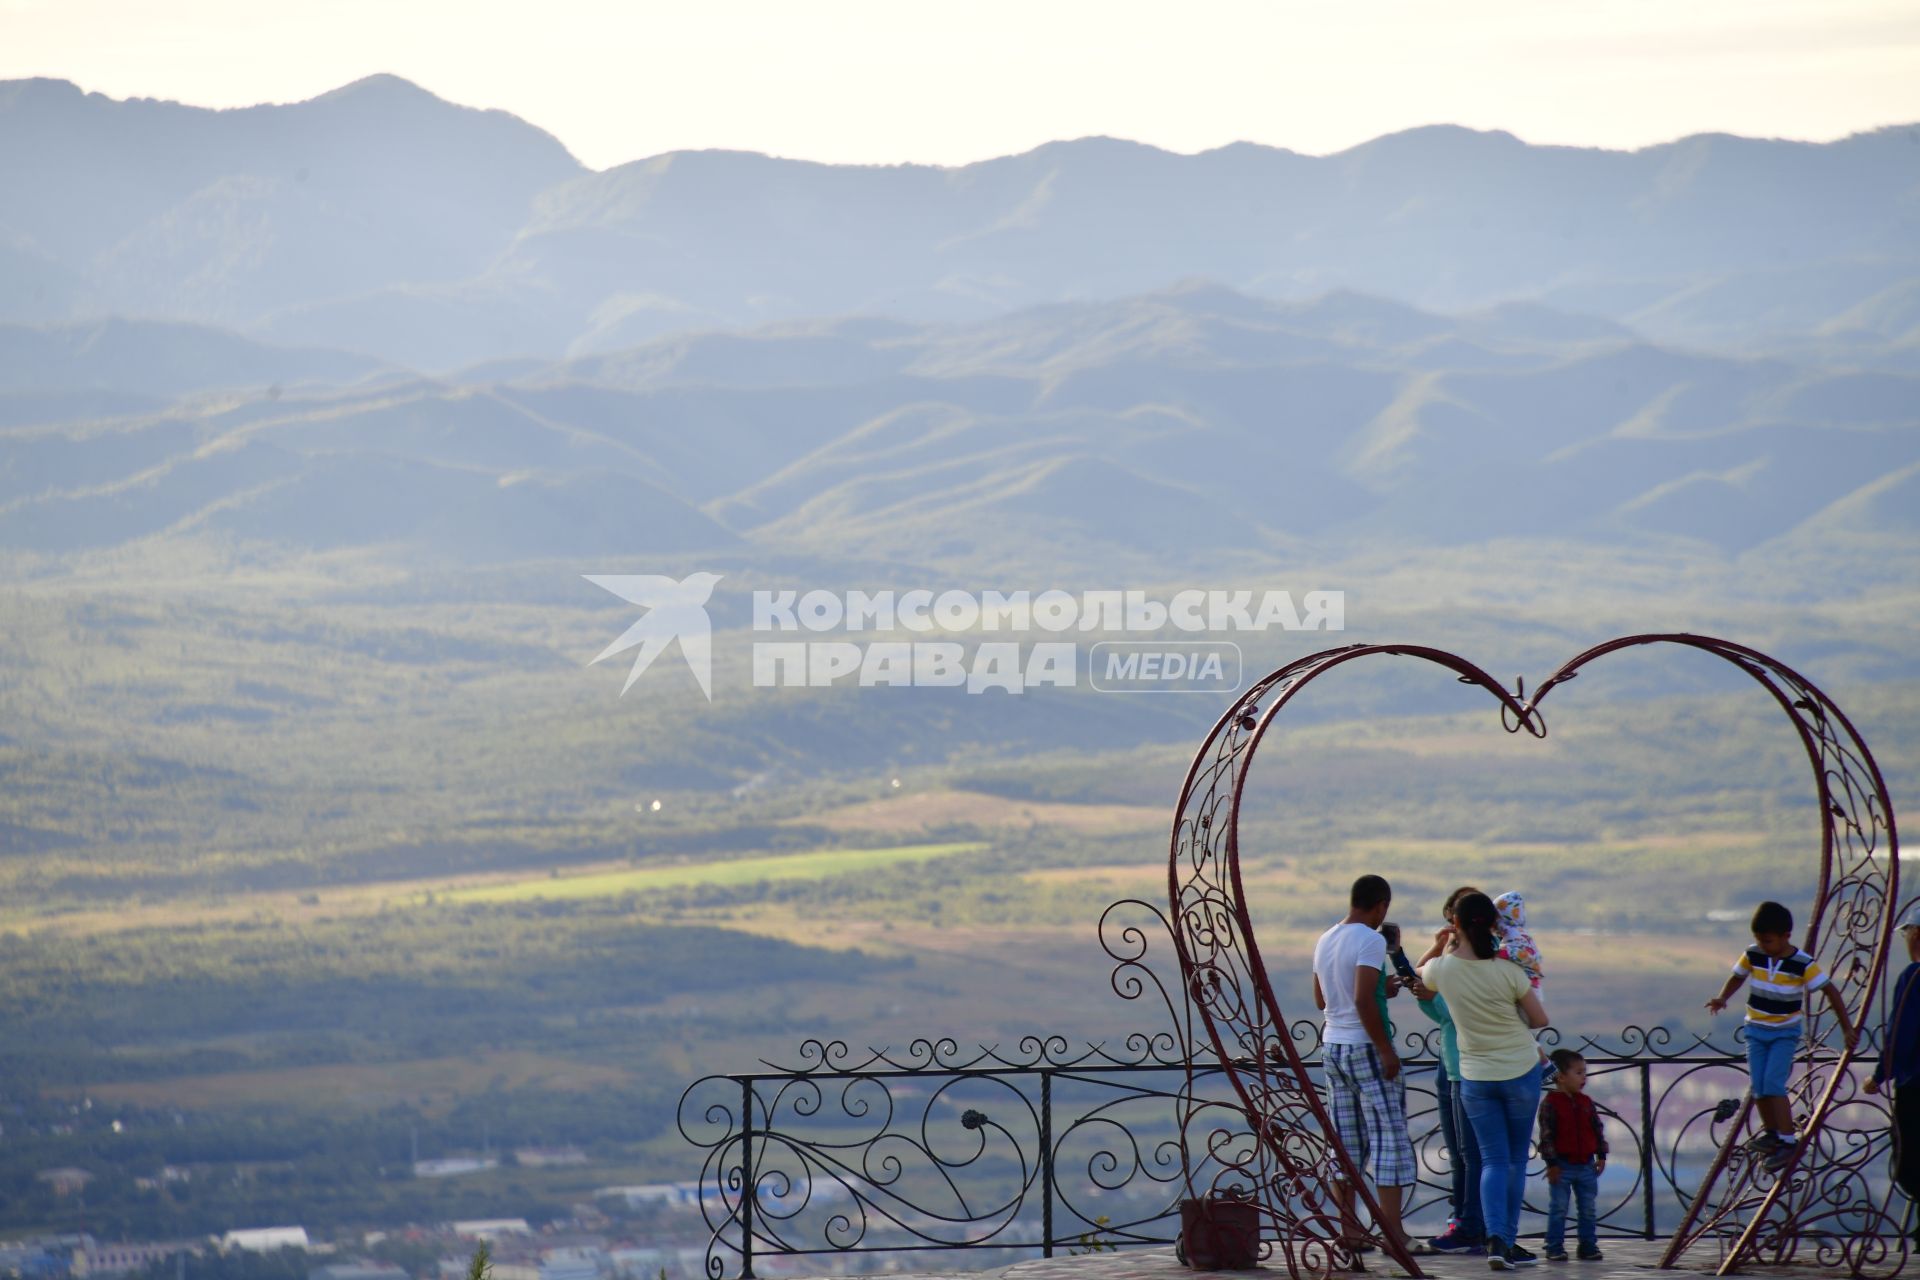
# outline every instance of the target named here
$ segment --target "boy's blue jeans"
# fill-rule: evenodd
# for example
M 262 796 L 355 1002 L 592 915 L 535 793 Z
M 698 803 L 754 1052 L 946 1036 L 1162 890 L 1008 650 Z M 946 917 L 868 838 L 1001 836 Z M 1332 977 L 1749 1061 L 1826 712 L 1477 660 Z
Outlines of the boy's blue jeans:
M 1593 1159 L 1577 1163 L 1557 1160 L 1560 1173 L 1558 1181 L 1550 1185 L 1545 1244 L 1548 1252 L 1563 1251 L 1569 1196 L 1577 1202 L 1577 1235 L 1580 1249 L 1590 1251 L 1598 1249 L 1596 1203 L 1598 1176 Z
M 1755 1098 L 1786 1097 L 1802 1029 L 1799 1023 L 1786 1027 L 1776 1027 L 1749 1023 L 1745 1025 L 1748 1052 L 1751 1093 Z

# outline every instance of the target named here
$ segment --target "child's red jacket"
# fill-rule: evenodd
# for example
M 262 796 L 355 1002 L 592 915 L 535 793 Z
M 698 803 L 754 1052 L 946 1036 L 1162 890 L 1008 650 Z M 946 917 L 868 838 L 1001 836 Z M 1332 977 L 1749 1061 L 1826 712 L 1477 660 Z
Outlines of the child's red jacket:
M 1597 1156 L 1604 1157 L 1609 1153 L 1603 1126 L 1593 1101 L 1583 1093 L 1575 1094 L 1556 1089 L 1546 1093 L 1540 1109 L 1538 1149 L 1541 1157 L 1549 1163 L 1560 1161 L 1583 1163 Z

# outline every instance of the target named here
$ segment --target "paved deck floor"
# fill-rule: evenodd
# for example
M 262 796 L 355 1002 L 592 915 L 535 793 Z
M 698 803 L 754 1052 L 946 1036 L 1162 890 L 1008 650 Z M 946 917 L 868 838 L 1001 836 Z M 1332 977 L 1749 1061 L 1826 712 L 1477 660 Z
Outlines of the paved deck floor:
M 1420 1259 L 1423 1271 L 1439 1280 L 1463 1280 L 1505 1275 L 1527 1280 L 1656 1280 L 1661 1276 L 1712 1275 L 1720 1260 L 1716 1249 L 1703 1245 L 1684 1269 L 1662 1273 L 1656 1266 L 1665 1242 L 1639 1240 L 1602 1240 L 1603 1262 L 1542 1263 L 1513 1272 L 1491 1272 L 1484 1257 L 1449 1255 Z M 1198 1274 L 1178 1264 L 1171 1249 L 1135 1249 L 1035 1260 L 1014 1264 L 998 1273 L 1005 1280 L 1190 1280 Z M 1776 1280 L 1806 1280 L 1843 1274 L 1831 1269 L 1802 1263 L 1789 1266 L 1748 1266 L 1743 1273 Z M 1214 1273 L 1227 1280 L 1236 1275 L 1255 1280 L 1285 1280 L 1288 1274 L 1283 1265 L 1263 1267 L 1250 1272 Z M 1375 1254 L 1369 1254 L 1367 1275 L 1402 1276 L 1399 1267 Z M 1537 1253 L 1542 1250 L 1539 1240 L 1522 1241 Z M 1919 1260 L 1907 1270 L 1920 1276 Z

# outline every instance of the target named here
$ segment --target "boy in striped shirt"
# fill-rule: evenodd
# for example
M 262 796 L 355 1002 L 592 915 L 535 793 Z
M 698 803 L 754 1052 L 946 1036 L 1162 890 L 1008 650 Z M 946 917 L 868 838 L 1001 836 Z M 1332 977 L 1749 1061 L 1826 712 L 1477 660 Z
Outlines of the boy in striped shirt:
M 1825 993 L 1849 1051 L 1855 1047 L 1855 1035 L 1843 999 L 1815 959 L 1792 942 L 1793 917 L 1788 907 L 1770 900 L 1761 904 L 1750 922 L 1755 944 L 1744 952 L 1719 994 L 1704 1006 L 1716 1016 L 1743 982 L 1750 980 L 1745 1018 L 1751 1090 L 1764 1127 L 1757 1146 L 1768 1155 L 1768 1168 L 1778 1171 L 1791 1160 L 1796 1140 L 1787 1092 L 1791 1069 L 1803 1029 L 1805 996 L 1816 991 Z

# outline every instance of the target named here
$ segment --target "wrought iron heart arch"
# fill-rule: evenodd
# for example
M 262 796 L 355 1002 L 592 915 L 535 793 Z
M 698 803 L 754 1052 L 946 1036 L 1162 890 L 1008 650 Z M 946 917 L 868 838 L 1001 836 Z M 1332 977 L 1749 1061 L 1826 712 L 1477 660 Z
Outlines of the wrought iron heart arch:
M 1360 1186 L 1366 1211 L 1378 1210 L 1331 1124 L 1261 961 L 1242 881 L 1237 835 L 1240 807 L 1253 755 L 1288 704 L 1311 681 L 1347 663 L 1377 656 L 1410 657 L 1434 664 L 1494 696 L 1507 731 L 1547 736 L 1540 705 L 1554 689 L 1606 654 L 1643 645 L 1681 646 L 1712 654 L 1743 670 L 1774 698 L 1801 739 L 1814 776 L 1822 830 L 1818 885 L 1802 943 L 1833 976 L 1857 1026 L 1880 986 L 1899 905 L 1896 821 L 1882 776 L 1866 744 L 1838 706 L 1806 678 L 1764 653 L 1732 642 L 1689 634 L 1646 634 L 1610 640 L 1570 659 L 1526 698 L 1454 653 L 1419 645 L 1354 645 L 1313 654 L 1279 668 L 1250 687 L 1215 725 L 1188 771 L 1174 825 L 1169 867 L 1172 931 L 1185 988 L 1256 1138 L 1248 1160 L 1234 1162 L 1218 1180 L 1255 1183 L 1275 1250 L 1294 1276 L 1323 1275 L 1359 1262 L 1342 1238 L 1330 1188 L 1335 1178 Z M 1722 1275 L 1749 1261 L 1818 1260 L 1821 1265 L 1858 1276 L 1896 1274 L 1906 1259 L 1903 1208 L 1868 1178 L 1869 1163 L 1885 1156 L 1885 1145 L 1853 1140 L 1818 1155 L 1821 1130 L 1837 1105 L 1886 1109 L 1882 1101 L 1857 1094 L 1848 1050 L 1827 1051 L 1828 1022 L 1812 1015 L 1790 1092 L 1805 1124 L 1795 1163 L 1777 1177 L 1762 1174 L 1733 1141 L 1746 1125 L 1745 1111 L 1735 1120 L 1661 1263 L 1671 1267 L 1704 1239 L 1720 1244 Z M 1421 1275 L 1417 1263 L 1389 1241 L 1372 1239 L 1411 1274 Z

